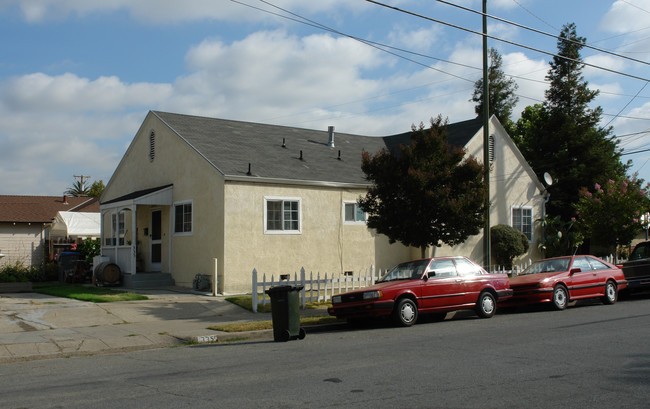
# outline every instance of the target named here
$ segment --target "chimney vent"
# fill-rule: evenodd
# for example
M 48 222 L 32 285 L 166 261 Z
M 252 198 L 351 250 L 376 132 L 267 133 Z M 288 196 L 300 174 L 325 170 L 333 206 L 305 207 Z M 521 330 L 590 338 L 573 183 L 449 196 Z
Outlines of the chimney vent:
M 328 145 L 330 147 L 335 147 L 334 138 L 334 126 L 329 126 L 328 129 L 329 138 Z

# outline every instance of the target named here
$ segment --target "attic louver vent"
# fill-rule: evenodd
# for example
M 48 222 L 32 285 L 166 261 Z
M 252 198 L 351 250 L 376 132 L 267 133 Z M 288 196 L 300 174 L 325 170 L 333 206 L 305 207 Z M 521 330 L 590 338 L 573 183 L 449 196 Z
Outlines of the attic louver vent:
M 149 139 L 149 162 L 153 162 L 155 155 L 155 133 L 153 130 L 150 132 Z
M 489 138 L 489 160 L 491 163 L 494 162 L 495 156 L 495 152 L 494 150 L 495 146 L 495 142 L 494 135 L 490 135 Z

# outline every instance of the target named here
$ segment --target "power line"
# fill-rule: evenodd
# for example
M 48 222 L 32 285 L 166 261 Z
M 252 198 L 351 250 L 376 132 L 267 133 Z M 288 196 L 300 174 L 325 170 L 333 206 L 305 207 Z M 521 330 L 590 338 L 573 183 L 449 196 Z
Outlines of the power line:
M 586 66 L 628 77 L 644 81 L 650 81 L 650 79 L 626 73 L 578 60 L 555 54 L 539 49 L 512 41 L 485 34 L 486 37 L 512 45 L 524 48 L 537 52 L 577 63 Z M 367 2 L 420 18 L 430 21 L 475 34 L 483 36 L 483 33 L 447 22 L 429 17 L 393 6 L 388 5 L 374 0 L 364 0 Z
M 597 51 L 639 63 L 647 65 L 650 65 L 650 63 L 629 57 L 617 54 L 613 52 L 583 43 L 567 38 L 563 38 L 553 34 L 549 33 L 530 27 L 508 20 L 490 14 L 486 14 L 486 16 L 492 19 L 524 29 L 556 39 L 586 47 Z M 443 0 L 435 0 L 438 2 L 452 6 L 478 15 L 482 15 L 484 13 Z
M 421 57 L 439 61 L 475 70 L 481 70 L 481 68 L 438 58 L 400 48 L 394 47 L 384 44 L 368 40 L 345 33 L 282 8 L 264 0 L 259 0 L 260 2 L 289 14 L 295 17 L 292 17 L 254 6 L 237 0 L 230 1 L 262 12 L 264 12 L 282 18 L 329 32 L 352 39 L 407 61 L 415 63 L 422 66 L 454 77 L 469 82 L 474 83 L 475 81 L 464 77 L 441 70 L 384 49 L 385 48 L 391 49 Z M 506 74 L 510 77 L 533 82 L 548 84 L 548 81 L 532 79 L 516 75 Z M 617 115 L 603 113 L 604 116 L 611 116 L 628 119 L 643 120 L 650 120 L 650 118 L 642 118 Z M 519 94 L 515 94 L 519 97 L 542 103 L 545 101 Z M 333 107 L 360 102 L 360 101 L 346 102 L 348 103 L 334 105 Z M 377 111 L 376 110 L 364 111 L 365 113 Z M 407 105 L 411 103 L 405 103 L 396 106 Z M 377 110 L 381 110 L 387 109 L 384 107 Z M 374 96 L 372 99 L 379 98 Z

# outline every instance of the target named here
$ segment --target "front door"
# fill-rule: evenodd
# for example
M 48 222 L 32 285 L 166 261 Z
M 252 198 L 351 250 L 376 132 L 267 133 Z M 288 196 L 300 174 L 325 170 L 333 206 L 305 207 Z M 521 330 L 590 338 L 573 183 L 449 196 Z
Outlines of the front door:
M 151 212 L 151 236 L 150 234 L 151 251 L 150 270 L 153 272 L 161 272 L 162 248 L 162 239 L 161 228 L 162 210 L 155 210 Z

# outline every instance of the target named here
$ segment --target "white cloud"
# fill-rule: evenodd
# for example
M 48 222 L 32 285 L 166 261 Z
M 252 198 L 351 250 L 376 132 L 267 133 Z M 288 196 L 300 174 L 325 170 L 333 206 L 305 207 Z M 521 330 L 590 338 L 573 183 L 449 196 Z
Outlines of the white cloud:
M 227 0 L 187 0 L 183 1 L 171 0 L 42 0 L 6 0 L 0 6 L 6 8 L 15 5 L 19 7 L 26 21 L 34 23 L 59 19 L 125 10 L 136 20 L 155 23 L 202 20 L 259 20 L 273 17 L 270 15 Z M 331 12 L 340 12 L 344 10 L 359 10 L 366 5 L 344 0 L 324 0 L 314 1 L 292 0 L 277 0 L 273 2 L 277 6 L 297 12 L 313 13 L 326 11 Z M 241 2 L 276 12 L 279 10 L 258 2 L 245 0 Z

